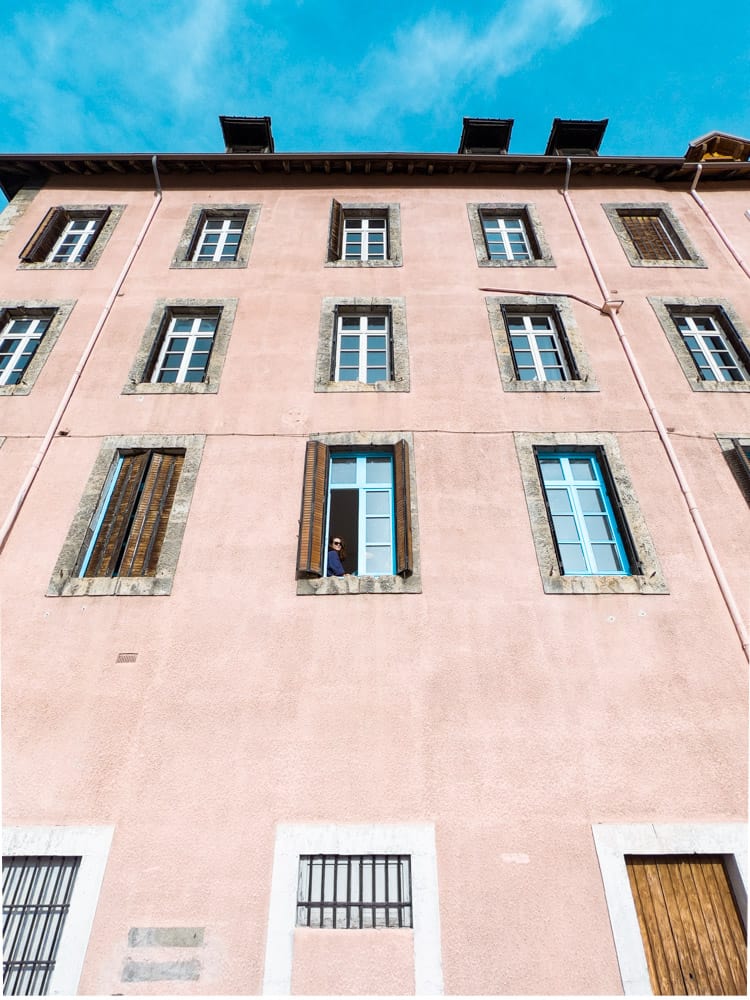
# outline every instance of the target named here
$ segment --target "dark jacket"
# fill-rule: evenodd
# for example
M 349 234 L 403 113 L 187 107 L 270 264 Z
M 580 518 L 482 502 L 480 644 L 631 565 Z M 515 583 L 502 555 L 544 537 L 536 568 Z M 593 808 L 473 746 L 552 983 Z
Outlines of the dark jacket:
M 346 572 L 341 561 L 339 554 L 335 549 L 329 549 L 328 553 L 327 568 L 327 576 L 344 576 Z

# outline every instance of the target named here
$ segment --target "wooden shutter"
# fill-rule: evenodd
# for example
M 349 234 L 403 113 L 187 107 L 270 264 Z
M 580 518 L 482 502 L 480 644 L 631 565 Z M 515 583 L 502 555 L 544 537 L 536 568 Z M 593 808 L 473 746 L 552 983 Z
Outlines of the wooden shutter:
M 733 443 L 739 466 L 742 471 L 747 478 L 748 483 L 750 486 L 750 445 L 744 445 L 738 440 L 734 440 Z
M 165 536 L 172 505 L 184 459 L 184 454 L 171 454 L 153 451 L 130 529 L 117 576 L 155 576 L 161 546 Z
M 312 574 L 322 577 L 325 557 L 325 517 L 327 500 L 329 452 L 328 446 L 319 441 L 308 441 L 306 447 L 297 560 L 297 573 L 302 574 Z
M 31 262 L 37 262 L 46 260 L 63 230 L 69 219 L 67 212 L 60 208 L 55 207 L 49 209 L 42 221 L 19 255 L 20 260 Z
M 621 218 L 636 251 L 641 258 L 647 260 L 677 260 L 689 258 L 672 228 L 658 213 L 647 215 L 625 215 Z
M 394 496 L 396 555 L 396 573 L 403 575 L 413 572 L 414 566 L 411 515 L 409 452 L 408 443 L 402 439 L 395 443 L 393 447 L 394 473 Z
M 341 204 L 333 198 L 332 202 L 330 216 L 328 251 L 328 261 L 335 261 L 341 259 L 342 249 L 341 250 L 343 222 L 343 210 Z
M 746 940 L 737 906 L 732 893 L 721 855 L 673 855 L 669 856 L 626 856 L 626 865 L 643 941 L 653 992 L 658 995 L 746 995 Z
M 117 575 L 117 568 L 134 508 L 137 502 L 141 483 L 150 457 L 150 452 L 146 451 L 123 456 L 122 465 L 111 495 L 85 574 L 86 577 L 109 577 Z

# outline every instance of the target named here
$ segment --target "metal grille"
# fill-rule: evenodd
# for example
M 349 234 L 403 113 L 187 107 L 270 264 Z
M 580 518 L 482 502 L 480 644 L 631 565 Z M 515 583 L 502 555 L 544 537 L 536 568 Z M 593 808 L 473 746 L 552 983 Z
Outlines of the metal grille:
M 410 855 L 342 855 L 320 854 L 300 856 L 297 910 L 297 926 L 328 928 L 412 927 L 411 882 Z
M 51 857 L 26 856 L 3 858 L 3 940 L 4 974 L 3 991 L 4 995 L 43 995 L 47 993 L 80 862 L 79 857 Z
M 690 260 L 689 255 L 666 218 L 659 212 L 648 214 L 621 214 L 621 219 L 637 253 L 643 260 Z

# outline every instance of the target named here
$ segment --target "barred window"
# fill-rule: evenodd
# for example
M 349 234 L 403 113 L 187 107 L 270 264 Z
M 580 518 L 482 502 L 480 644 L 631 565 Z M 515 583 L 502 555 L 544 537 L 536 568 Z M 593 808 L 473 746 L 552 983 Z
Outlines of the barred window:
M 654 261 L 675 260 L 682 261 L 691 259 L 690 255 L 680 239 L 666 214 L 660 210 L 651 211 L 643 210 L 620 210 L 619 214 L 623 225 L 636 253 L 641 259 Z
M 3 990 L 4 995 L 45 995 L 48 990 L 80 863 L 80 857 L 55 857 L 20 856 L 3 858 L 3 939 L 4 943 Z
M 347 928 L 412 927 L 411 882 L 411 855 L 353 855 L 319 854 L 300 856 L 299 865 L 297 912 L 297 926 L 321 928 Z

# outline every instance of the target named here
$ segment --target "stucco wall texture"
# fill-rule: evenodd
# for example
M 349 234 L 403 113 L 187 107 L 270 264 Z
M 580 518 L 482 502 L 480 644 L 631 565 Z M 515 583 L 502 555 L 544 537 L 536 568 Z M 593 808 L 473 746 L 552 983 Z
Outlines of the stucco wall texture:
M 609 319 L 577 301 L 570 302 L 600 390 L 586 393 L 511 393 L 502 388 L 482 288 L 601 298 L 555 179 L 317 178 L 165 179 L 163 200 L 119 294 L 1 556 L 4 822 L 11 825 L 114 825 L 114 836 L 79 987 L 81 994 L 250 994 L 262 991 L 276 823 L 435 823 L 444 992 L 462 994 L 615 994 L 623 992 L 591 829 L 593 823 L 742 822 L 746 815 L 747 663 L 683 498 Z M 647 300 L 648 294 L 728 298 L 750 326 L 750 285 L 684 188 L 635 179 L 614 183 L 589 179 L 570 192 L 612 294 L 625 301 L 620 316 L 745 618 L 750 610 L 750 513 L 714 435 L 750 433 L 750 394 L 693 393 Z M 0 398 L 0 501 L 7 512 L 154 198 L 148 184 L 59 179 L 39 191 L 0 245 L 3 300 L 74 299 L 74 310 L 28 397 Z M 311 434 L 355 430 L 413 433 L 422 594 L 297 597 L 295 563 L 305 442 Z M 548 595 L 543 592 L 512 434 L 538 432 L 615 434 L 669 587 L 667 595 Z M 46 597 L 50 577 L 105 435 L 207 435 L 171 593 L 166 597 Z M 314 393 L 321 302 L 326 297 L 404 297 L 411 382 L 409 393 Z M 218 394 L 128 395 L 121 392 L 157 299 L 238 299 Z M 295 931 L 293 993 L 408 993 L 415 989 L 411 931 Z M 48 207 L 104 202 L 127 206 L 98 264 L 91 271 L 19 271 L 17 255 Z M 325 268 L 331 198 L 400 205 L 403 267 Z M 236 202 L 262 206 L 247 269 L 169 268 L 192 205 Z M 619 202 L 669 203 L 684 225 L 707 268 L 631 268 L 601 205 Z M 504 202 L 535 204 L 555 267 L 479 269 L 465 205 Z M 746 259 L 750 259 L 749 185 L 704 195 Z M 204 927 L 200 947 L 130 948 L 131 927 Z M 199 962 L 195 979 L 123 982 L 126 962 Z

